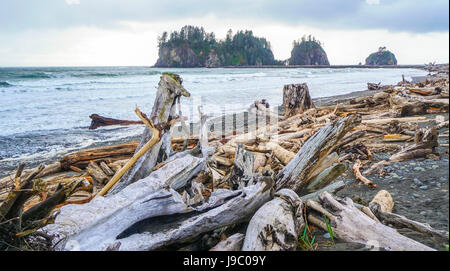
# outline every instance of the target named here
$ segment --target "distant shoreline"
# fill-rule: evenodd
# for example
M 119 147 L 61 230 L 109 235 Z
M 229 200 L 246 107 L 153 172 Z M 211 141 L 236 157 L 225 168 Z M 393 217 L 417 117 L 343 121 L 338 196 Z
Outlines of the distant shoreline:
M 208 67 L 165 67 L 151 66 L 151 68 L 206 68 L 210 69 L 225 68 L 283 68 L 281 69 L 290 68 L 312 68 L 321 69 L 325 68 L 334 69 L 353 68 L 357 68 L 374 69 L 378 68 L 397 69 L 425 69 L 426 65 L 291 65 L 287 66 L 283 65 L 263 65 L 261 66 L 252 65 L 248 66 L 230 66 Z

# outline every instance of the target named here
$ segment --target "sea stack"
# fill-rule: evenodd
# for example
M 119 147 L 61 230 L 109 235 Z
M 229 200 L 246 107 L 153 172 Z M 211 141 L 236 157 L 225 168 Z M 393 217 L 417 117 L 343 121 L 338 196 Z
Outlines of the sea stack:
M 386 47 L 379 47 L 378 51 L 371 54 L 367 57 L 365 61 L 365 65 L 397 65 L 397 60 L 394 54 L 388 50 L 386 50 Z
M 289 60 L 289 65 L 330 65 L 326 53 L 322 47 L 322 43 L 310 35 L 306 39 L 305 35 L 300 41 L 294 41 L 293 46 L 291 53 L 291 57 Z

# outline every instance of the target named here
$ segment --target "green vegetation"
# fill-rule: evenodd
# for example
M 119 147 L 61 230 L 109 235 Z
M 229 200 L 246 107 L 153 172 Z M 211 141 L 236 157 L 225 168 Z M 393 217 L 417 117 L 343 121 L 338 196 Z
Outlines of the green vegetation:
M 334 233 L 327 217 L 324 214 L 324 219 L 327 229 L 328 232 L 330 236 L 331 242 L 334 243 Z
M 311 234 L 308 225 L 307 221 L 305 221 L 305 226 L 304 230 L 302 234 L 299 238 L 299 243 L 298 245 L 300 249 L 305 250 L 311 251 L 312 250 L 316 250 L 318 246 L 315 242 L 315 236 L 310 236 Z
M 326 53 L 322 47 L 324 45 L 320 41 L 316 40 L 312 35 L 307 36 L 309 37 L 304 36 L 299 40 L 293 42 L 293 48 L 291 52 L 291 57 L 289 60 L 289 65 L 330 65 Z
M 282 63 L 274 59 L 270 44 L 265 38 L 261 38 L 254 36 L 252 31 L 239 31 L 233 35 L 232 30 L 229 30 L 225 39 L 217 41 L 214 33 L 206 33 L 203 27 L 185 26 L 179 31 L 175 31 L 169 34 L 165 32 L 158 38 L 159 54 L 159 59 L 155 66 L 182 67 L 224 66 L 231 65 L 235 66 L 244 65 L 275 65 Z
M 379 48 L 378 52 L 373 53 L 368 56 L 365 61 L 365 65 L 397 65 L 397 60 L 394 54 L 388 50 L 386 50 L 386 47 L 379 47 Z

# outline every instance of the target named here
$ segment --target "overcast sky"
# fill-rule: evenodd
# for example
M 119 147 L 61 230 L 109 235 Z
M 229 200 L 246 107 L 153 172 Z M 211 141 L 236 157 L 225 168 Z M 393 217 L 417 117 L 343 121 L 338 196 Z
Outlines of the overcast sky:
M 323 42 L 331 64 L 358 64 L 380 46 L 385 46 L 395 54 L 400 64 L 421 64 L 430 62 L 449 63 L 449 0 L 277 0 L 270 1 L 230 0 L 225 1 L 175 0 L 168 1 L 144 0 L 0 0 L 0 66 L 58 66 L 153 65 L 158 58 L 157 38 L 163 31 L 177 30 L 187 24 L 204 27 L 207 32 L 215 32 L 217 38 L 224 38 L 228 29 L 235 31 L 248 29 L 269 40 L 276 58 L 282 60 L 289 58 L 293 40 L 310 33 Z

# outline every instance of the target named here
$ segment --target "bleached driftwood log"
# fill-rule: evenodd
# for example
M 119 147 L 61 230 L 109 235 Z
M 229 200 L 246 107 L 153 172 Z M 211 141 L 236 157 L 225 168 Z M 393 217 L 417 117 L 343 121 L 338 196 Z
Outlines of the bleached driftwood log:
M 82 250 L 106 250 L 112 248 L 119 250 L 155 250 L 176 244 L 181 244 L 195 240 L 203 234 L 212 230 L 248 220 L 257 209 L 273 197 L 273 180 L 264 176 L 257 184 L 234 191 L 220 189 L 213 192 L 208 201 L 196 207 L 186 205 L 179 194 L 172 189 L 161 189 L 145 196 L 131 204 L 126 204 L 121 211 L 106 215 L 95 223 L 89 223 L 89 227 L 74 234 L 70 234 L 69 238 L 60 244 L 56 249 L 65 250 L 77 249 Z M 43 229 L 52 235 L 60 233 L 63 228 L 50 225 Z M 142 180 L 128 186 L 120 192 L 107 198 L 97 198 L 104 200 L 111 198 L 116 198 L 132 187 L 142 182 Z
M 403 161 L 425 156 L 428 154 L 436 152 L 436 148 L 438 145 L 438 136 L 437 131 L 435 127 L 429 128 L 424 128 L 417 130 L 414 140 L 414 144 L 405 148 L 399 152 L 395 154 L 390 157 L 389 161 L 396 162 Z
M 175 118 L 176 101 L 182 96 L 189 97 L 190 93 L 182 86 L 182 80 L 177 74 L 172 74 L 164 73 L 161 77 L 158 87 L 158 89 L 150 118 L 156 126 L 161 125 Z M 149 175 L 154 167 L 157 163 L 160 156 L 160 152 L 162 145 L 162 143 L 166 141 L 166 136 L 170 144 L 170 134 L 165 133 L 164 129 L 160 127 L 164 131 L 161 131 L 161 140 L 157 143 L 136 162 L 124 175 L 118 183 L 111 189 L 110 194 L 116 193 L 128 185 Z M 137 152 L 151 139 L 152 135 L 150 129 L 146 128 L 136 151 Z
M 255 174 L 254 173 L 254 165 L 255 155 L 249 152 L 245 151 L 242 144 L 238 144 L 233 164 L 233 167 L 230 173 L 225 180 L 235 189 L 241 188 L 249 185 L 253 184 Z
M 349 115 L 349 116 L 339 119 L 328 125 L 323 127 L 307 140 L 300 150 L 292 160 L 278 173 L 276 181 L 276 189 L 288 188 L 298 192 L 309 184 L 310 178 L 313 177 L 309 174 L 313 173 L 317 166 L 320 166 L 321 160 L 327 157 L 335 144 L 350 130 L 356 126 L 361 122 L 361 117 L 358 115 Z
M 332 229 L 336 237 L 347 242 L 357 243 L 369 246 L 377 247 L 386 250 L 401 251 L 405 250 L 420 251 L 429 251 L 435 250 L 418 242 L 402 235 L 392 228 L 388 227 L 373 219 L 355 207 L 352 200 L 349 197 L 342 200 L 333 198 L 334 197 L 325 191 L 319 197 L 320 203 L 308 200 L 306 204 L 311 211 L 308 216 L 309 221 L 327 231 L 327 227 L 322 217 L 324 215 L 329 219 Z M 318 212 L 321 216 L 319 217 L 312 212 Z
M 309 109 L 315 107 L 310 96 L 308 87 L 306 83 L 301 84 L 293 84 L 285 85 L 283 89 L 283 104 L 285 111 L 285 117 L 290 117 L 294 115 L 300 114 Z
M 245 235 L 240 233 L 237 233 L 218 243 L 217 245 L 210 249 L 210 251 L 240 251 L 242 247 L 244 241 Z
M 166 187 L 174 189 L 178 189 L 185 186 L 186 182 L 201 171 L 204 166 L 204 159 L 194 157 L 189 155 L 186 155 L 181 158 L 172 161 L 143 179 L 128 186 L 119 193 L 106 197 L 99 196 L 88 203 L 81 205 L 69 205 L 62 207 L 59 215 L 57 216 L 54 224 L 49 225 L 44 229 L 48 234 L 57 236 L 56 241 L 82 232 L 89 232 L 102 225 L 105 220 L 129 224 L 126 228 L 132 225 L 148 215 L 146 212 L 153 212 L 143 204 L 153 193 Z M 108 233 L 109 230 L 102 229 Z M 140 204 L 144 205 L 139 209 Z
M 242 250 L 245 251 L 272 251 L 295 250 L 298 242 L 298 237 L 305 224 L 303 217 L 303 203 L 294 191 L 287 189 L 283 189 L 275 193 L 275 198 L 262 206 L 255 214 L 248 225 Z

